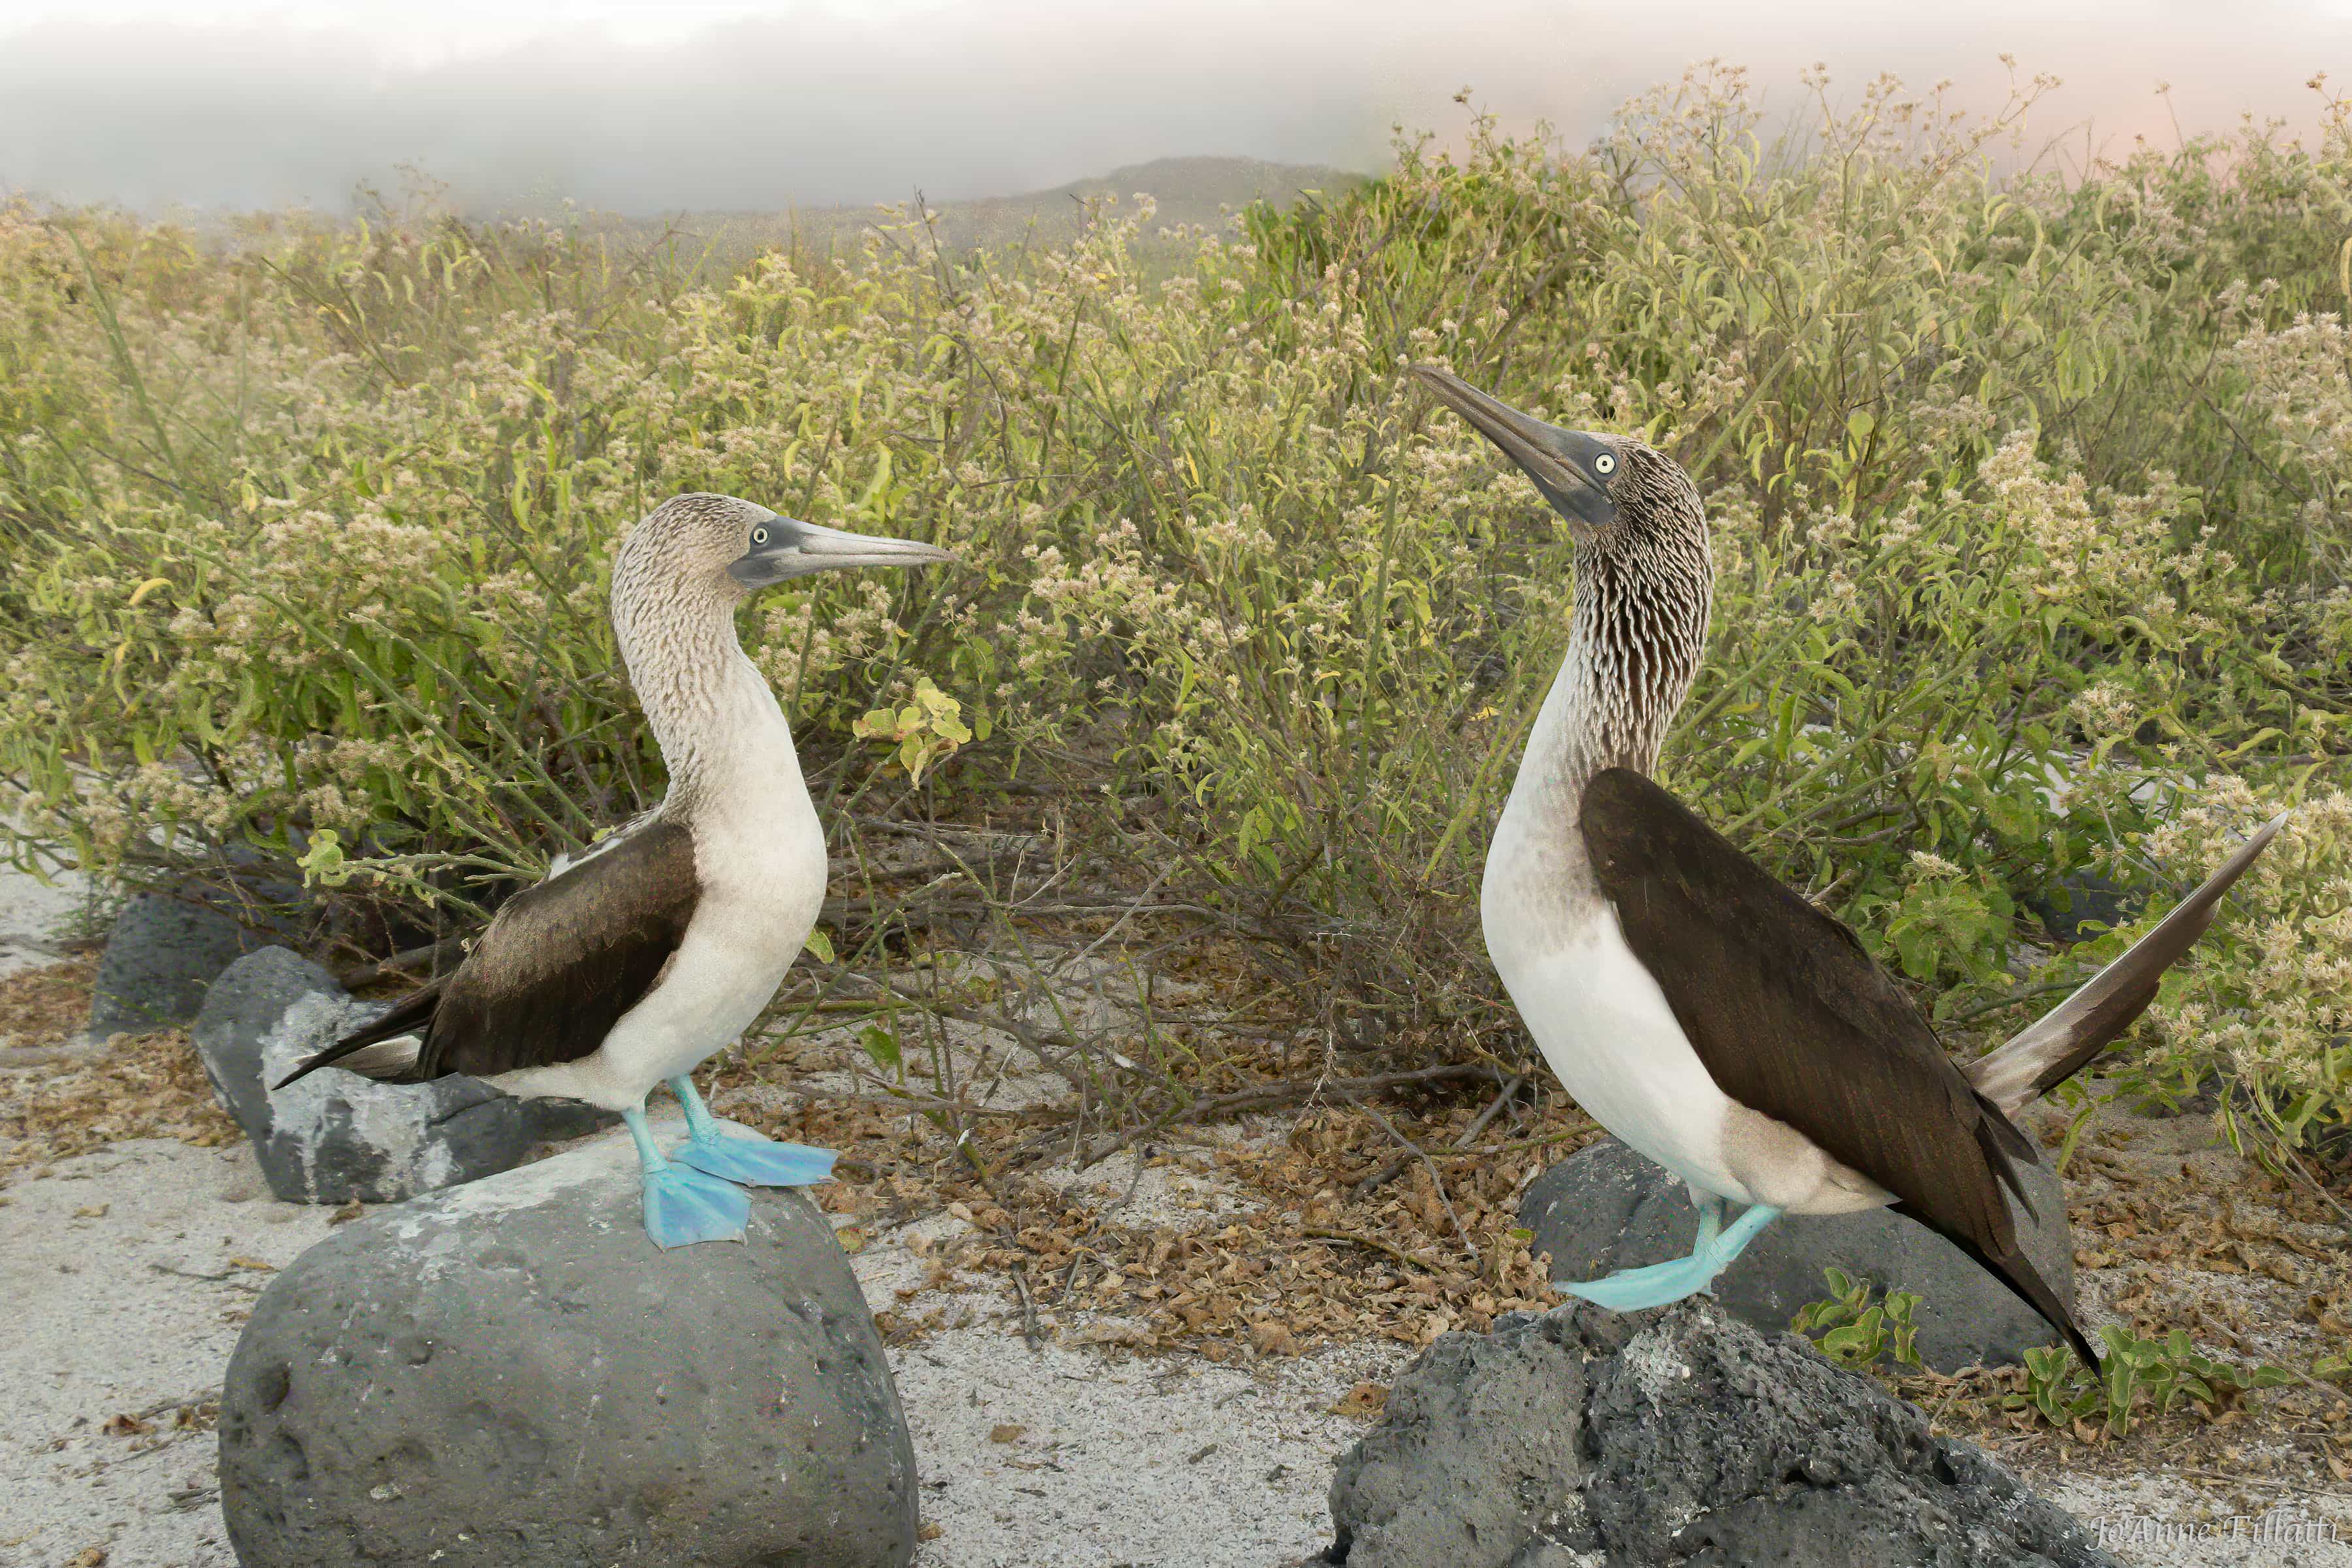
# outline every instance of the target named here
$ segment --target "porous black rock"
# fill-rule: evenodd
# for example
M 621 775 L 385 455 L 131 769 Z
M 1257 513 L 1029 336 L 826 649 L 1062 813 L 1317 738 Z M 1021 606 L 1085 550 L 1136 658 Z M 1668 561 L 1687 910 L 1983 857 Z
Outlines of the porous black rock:
M 89 1029 L 100 1040 L 116 1033 L 143 1033 L 184 1023 L 198 1015 L 212 983 L 240 956 L 272 942 L 272 936 L 249 930 L 235 918 L 206 902 L 145 893 L 128 901 L 115 921 L 94 977 Z
M 2029 892 L 2022 901 L 2039 917 L 2053 940 L 2067 946 L 2087 942 L 2137 917 L 2146 901 L 2145 892 L 2116 882 L 2098 871 L 2083 869 L 2064 874 L 2045 891 Z
M 1330 1494 L 1336 1541 L 1322 1561 L 1352 1568 L 1722 1568 L 1789 1563 L 1811 1568 L 2120 1568 L 2090 1531 L 1969 1444 L 1934 1435 L 1924 1414 L 1863 1376 L 1835 1368 L 1790 1335 L 1766 1337 L 1698 1297 L 1657 1312 L 1620 1317 L 1583 1303 L 1489 1335 L 1444 1335 L 1392 1386 L 1381 1424 L 1340 1458 Z
M 257 1301 L 226 1373 L 220 1425 L 220 1500 L 243 1568 L 347 1568 L 398 1562 L 456 1568 L 576 1568 L 618 1563 L 741 1568 L 884 1568 L 910 1561 L 919 1520 L 915 1457 L 877 1331 L 828 1221 L 803 1192 L 754 1191 L 747 1240 L 659 1251 L 643 1232 L 637 1161 L 617 1134 L 527 1167 L 380 1212 L 347 1226 L 281 1272 Z
M 237 960 L 214 982 L 191 1033 L 215 1094 L 252 1142 L 272 1194 L 285 1201 L 320 1204 L 386 1203 L 510 1169 L 536 1142 L 582 1135 L 613 1118 L 572 1101 L 514 1100 L 478 1079 L 455 1076 L 419 1085 L 379 1084 L 352 1074 L 324 1069 L 274 1093 L 269 1088 L 310 1055 L 383 1008 L 348 996 L 325 970 L 283 947 L 268 947 Z
M 1883 1209 L 1834 1216 L 1788 1215 L 1768 1226 L 1714 1283 L 1715 1297 L 1737 1318 L 1767 1332 L 1785 1330 L 1800 1307 L 1828 1295 L 1824 1268 L 1919 1295 L 1917 1350 L 1927 1365 L 1946 1373 L 1970 1364 L 2000 1365 L 2018 1363 L 2024 1350 L 2059 1342 L 2055 1331 L 1996 1278 L 1927 1227 Z M 1614 1139 L 1602 1139 L 1538 1175 L 1520 1200 L 1519 1223 L 1535 1233 L 1531 1250 L 1549 1253 L 1555 1279 L 1585 1279 L 1688 1254 L 1697 1218 L 1685 1184 Z M 2061 1181 L 2048 1165 L 2017 1166 L 2033 1213 L 2011 1199 L 2011 1215 L 2027 1255 L 2062 1300 L 2073 1300 L 2073 1237 Z

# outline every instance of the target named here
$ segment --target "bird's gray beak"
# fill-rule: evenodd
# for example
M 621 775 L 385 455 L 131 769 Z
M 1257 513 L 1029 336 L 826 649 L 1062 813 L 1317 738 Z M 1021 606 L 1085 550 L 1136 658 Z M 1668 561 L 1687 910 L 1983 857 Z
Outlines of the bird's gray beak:
M 897 567 L 954 561 L 953 553 L 936 546 L 908 540 L 859 534 L 779 516 L 754 530 L 747 553 L 729 564 L 728 573 L 738 582 L 753 590 L 830 568 Z
M 1519 467 L 1561 515 L 1580 542 L 1590 541 L 1614 529 L 1618 512 L 1607 487 L 1621 460 L 1613 447 L 1598 437 L 1555 426 L 1527 415 L 1481 392 L 1447 370 L 1423 364 L 1412 370 L 1433 392 Z

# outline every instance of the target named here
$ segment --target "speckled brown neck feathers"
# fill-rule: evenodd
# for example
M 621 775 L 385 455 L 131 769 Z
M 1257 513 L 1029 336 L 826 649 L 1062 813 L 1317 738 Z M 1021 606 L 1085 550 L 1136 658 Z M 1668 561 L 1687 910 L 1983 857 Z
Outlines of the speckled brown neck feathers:
M 1558 683 L 1529 742 L 1529 762 L 1541 758 L 1547 783 L 1573 801 L 1594 773 L 1614 765 L 1648 773 L 1654 768 L 1668 729 L 1692 684 L 1705 645 L 1711 607 L 1713 572 L 1706 524 L 1696 490 L 1677 466 L 1654 450 L 1629 441 L 1621 444 L 1626 468 L 1612 488 L 1620 524 L 1601 539 L 1579 547 L 1570 641 Z
M 638 523 L 614 560 L 611 607 L 617 642 L 642 710 L 662 752 L 671 782 L 661 812 L 672 820 L 687 817 L 759 759 L 771 775 L 790 757 L 790 733 L 767 683 L 740 648 L 732 617 L 746 594 L 726 574 L 724 566 L 760 512 L 723 495 L 677 497 Z M 788 782 L 772 776 L 758 781 L 771 787 Z

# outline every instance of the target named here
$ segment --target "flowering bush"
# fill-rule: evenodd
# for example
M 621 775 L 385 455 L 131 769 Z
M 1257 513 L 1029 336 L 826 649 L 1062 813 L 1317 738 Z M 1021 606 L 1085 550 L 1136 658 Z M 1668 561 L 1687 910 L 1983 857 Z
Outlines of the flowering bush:
M 2312 148 L 2258 132 L 2062 178 L 1990 169 L 2043 84 L 1976 121 L 1885 80 L 1774 141 L 1739 74 L 1712 68 L 1633 101 L 1591 150 L 1567 154 L 1475 121 L 1458 155 L 1409 140 L 1391 175 L 1330 204 L 1250 213 L 1169 263 L 1137 258 L 1151 205 L 1108 205 L 1070 246 L 948 256 L 918 213 L 884 220 L 853 257 L 772 254 L 719 276 L 657 245 L 622 254 L 576 230 L 387 210 L 349 226 L 262 224 L 226 241 L 100 214 L 0 209 L 0 791 L 21 858 L 64 858 L 137 881 L 265 858 L 313 869 L 351 944 L 478 914 L 492 894 L 659 795 L 659 760 L 635 718 L 604 621 L 605 570 L 629 522 L 676 490 L 729 490 L 836 526 L 936 539 L 964 563 L 946 573 L 814 578 L 745 612 L 746 644 L 785 700 L 836 824 L 856 798 L 1055 797 L 1102 879 L 1149 881 L 1280 946 L 1298 999 L 1380 1026 L 1340 1034 L 1507 1055 L 1511 1017 L 1479 954 L 1470 911 L 1486 831 L 1565 637 L 1571 556 L 1533 489 L 1401 373 L 1433 359 L 1559 420 L 1635 431 L 1675 453 L 1709 495 L 1721 577 L 1714 647 L 1664 763 L 1670 783 L 1781 874 L 1859 925 L 1958 1027 L 2021 1023 L 2010 992 L 2079 973 L 2027 913 L 2072 871 L 2096 867 L 2164 908 L 2244 826 L 2288 802 L 2315 803 L 2155 1014 L 2147 1072 L 2223 1075 L 2292 1132 L 2346 1120 L 2342 763 L 2352 691 L 2352 594 L 2344 584 L 2352 426 L 2336 248 L 2352 200 L 2352 132 L 2336 108 Z

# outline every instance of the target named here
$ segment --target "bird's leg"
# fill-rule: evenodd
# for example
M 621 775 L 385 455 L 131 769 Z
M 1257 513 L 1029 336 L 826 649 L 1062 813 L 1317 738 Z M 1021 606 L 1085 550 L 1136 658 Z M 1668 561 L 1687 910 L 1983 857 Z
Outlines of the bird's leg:
M 1697 1245 L 1703 1247 L 1714 1242 L 1723 1228 L 1724 1199 L 1696 1185 L 1689 1185 L 1688 1190 L 1698 1216 Z
M 1688 1257 L 1654 1265 L 1621 1271 L 1591 1282 L 1559 1282 L 1559 1289 L 1617 1312 L 1663 1306 L 1708 1289 L 1713 1281 L 1781 1211 L 1768 1205 L 1751 1205 L 1726 1228 L 1721 1225 L 1722 1199 L 1710 1196 L 1700 1203 L 1698 1233 Z
M 702 1241 L 742 1239 L 749 1213 L 749 1200 L 740 1189 L 696 1170 L 682 1168 L 665 1159 L 656 1146 L 641 1105 L 622 1112 L 641 1163 L 645 1224 L 648 1235 L 663 1250 Z
M 804 1186 L 829 1180 L 836 1155 L 835 1152 L 727 1132 L 708 1110 L 688 1074 L 667 1080 L 686 1111 L 689 1140 L 672 1152 L 674 1161 L 731 1182 L 771 1186 Z

